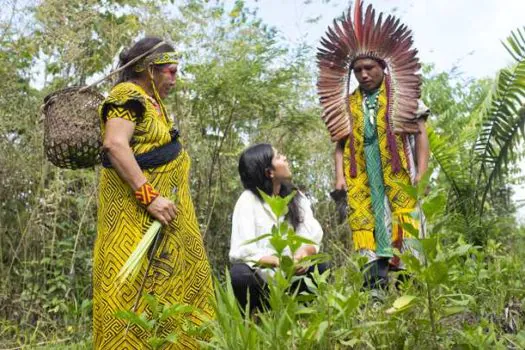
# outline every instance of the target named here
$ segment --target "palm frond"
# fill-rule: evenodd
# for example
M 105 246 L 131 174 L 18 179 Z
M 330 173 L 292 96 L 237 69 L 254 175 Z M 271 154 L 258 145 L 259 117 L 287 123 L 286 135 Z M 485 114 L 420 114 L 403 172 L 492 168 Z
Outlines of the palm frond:
M 508 129 L 504 131 L 506 133 L 505 138 L 499 145 L 500 146 L 498 156 L 493 159 L 492 171 L 488 175 L 488 181 L 483 191 L 483 194 L 481 202 L 481 210 L 482 210 L 488 194 L 496 178 L 501 177 L 503 167 L 506 172 L 509 159 L 514 159 L 514 151 L 525 137 L 525 104 L 524 104 L 514 119 L 512 124 Z M 519 137 L 521 132 L 521 138 Z
M 431 127 L 427 127 L 430 148 L 433 159 L 437 162 L 443 173 L 450 183 L 457 198 L 459 198 L 466 188 L 466 184 L 468 183 L 467 176 L 463 171 L 467 168 L 460 164 L 458 155 L 459 153 L 457 144 L 455 145 L 446 137 L 438 135 Z
M 147 253 L 162 226 L 159 221 L 155 220 L 150 226 L 142 238 L 139 242 L 136 247 L 119 272 L 116 279 L 123 283 L 129 276 L 133 282 L 140 270 Z
M 494 163 L 498 155 L 501 145 L 506 143 L 510 131 L 514 129 L 514 123 L 520 107 L 525 99 L 525 58 L 524 61 L 519 63 L 508 69 L 501 70 L 497 77 L 494 89 L 487 98 L 490 102 L 490 107 L 483 111 L 482 127 L 474 148 L 478 160 L 485 164 L 489 164 Z M 487 167 L 482 167 L 484 172 Z
M 510 68 L 502 69 L 497 76 L 493 89 L 486 99 L 485 107 L 482 111 L 482 126 L 477 140 L 474 146 L 474 152 L 476 156 L 476 160 L 481 165 L 477 183 L 477 187 L 481 189 L 482 197 L 481 206 L 484 204 L 487 194 L 491 189 L 496 179 L 501 179 L 506 172 L 507 165 L 513 158 L 515 149 L 519 142 L 520 132 L 523 137 L 523 114 L 519 111 L 525 100 L 525 37 L 519 29 L 507 39 L 509 44 L 505 46 L 517 61 Z
M 512 32 L 511 34 L 503 44 L 511 56 L 517 61 L 521 61 L 525 60 L 525 26 L 521 29 L 519 28 Z

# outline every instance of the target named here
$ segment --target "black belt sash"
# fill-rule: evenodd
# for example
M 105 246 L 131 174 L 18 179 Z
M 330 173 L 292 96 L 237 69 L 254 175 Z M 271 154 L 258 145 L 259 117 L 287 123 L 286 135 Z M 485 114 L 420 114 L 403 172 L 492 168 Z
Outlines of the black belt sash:
M 177 158 L 177 157 L 182 149 L 182 146 L 178 140 L 179 134 L 177 130 L 170 131 L 171 137 L 171 142 L 167 144 L 147 152 L 135 155 L 135 158 L 140 168 L 145 169 L 155 168 L 168 163 Z M 105 152 L 102 152 L 101 158 L 103 167 L 108 168 L 113 168 L 108 156 Z

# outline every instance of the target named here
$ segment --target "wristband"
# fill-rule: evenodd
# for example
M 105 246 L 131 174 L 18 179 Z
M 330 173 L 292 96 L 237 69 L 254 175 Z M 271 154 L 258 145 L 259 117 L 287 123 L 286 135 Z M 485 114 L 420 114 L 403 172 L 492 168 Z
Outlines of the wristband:
M 135 196 L 138 201 L 143 205 L 146 207 L 161 194 L 159 192 L 155 190 L 149 182 L 145 182 L 140 188 L 135 191 Z

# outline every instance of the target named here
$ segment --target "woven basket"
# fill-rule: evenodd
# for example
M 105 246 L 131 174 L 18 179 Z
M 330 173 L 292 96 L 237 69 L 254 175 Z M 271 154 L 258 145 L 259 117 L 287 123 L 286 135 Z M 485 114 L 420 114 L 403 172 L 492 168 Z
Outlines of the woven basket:
M 44 117 L 44 146 L 46 155 L 49 161 L 55 165 L 62 168 L 75 169 L 92 167 L 100 163 L 101 146 L 100 123 L 98 112 L 98 106 L 105 98 L 93 88 L 71 87 L 54 92 L 45 97 L 42 110 Z
M 47 158 L 55 165 L 62 168 L 75 169 L 92 167 L 100 163 L 100 159 L 102 143 L 100 132 L 100 122 L 98 112 L 98 106 L 103 102 L 104 98 L 94 87 L 130 66 L 134 64 L 166 43 L 162 41 L 147 51 L 90 85 L 85 87 L 70 87 L 55 92 L 45 97 L 42 109 L 44 122 L 44 147 Z

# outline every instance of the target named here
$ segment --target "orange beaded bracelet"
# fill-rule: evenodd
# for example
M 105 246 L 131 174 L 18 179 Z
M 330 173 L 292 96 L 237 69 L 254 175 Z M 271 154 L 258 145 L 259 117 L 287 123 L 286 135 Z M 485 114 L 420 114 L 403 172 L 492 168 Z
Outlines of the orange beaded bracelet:
M 145 182 L 140 188 L 135 191 L 135 196 L 138 201 L 143 205 L 147 207 L 152 202 L 161 194 L 159 192 L 155 190 L 149 182 Z

